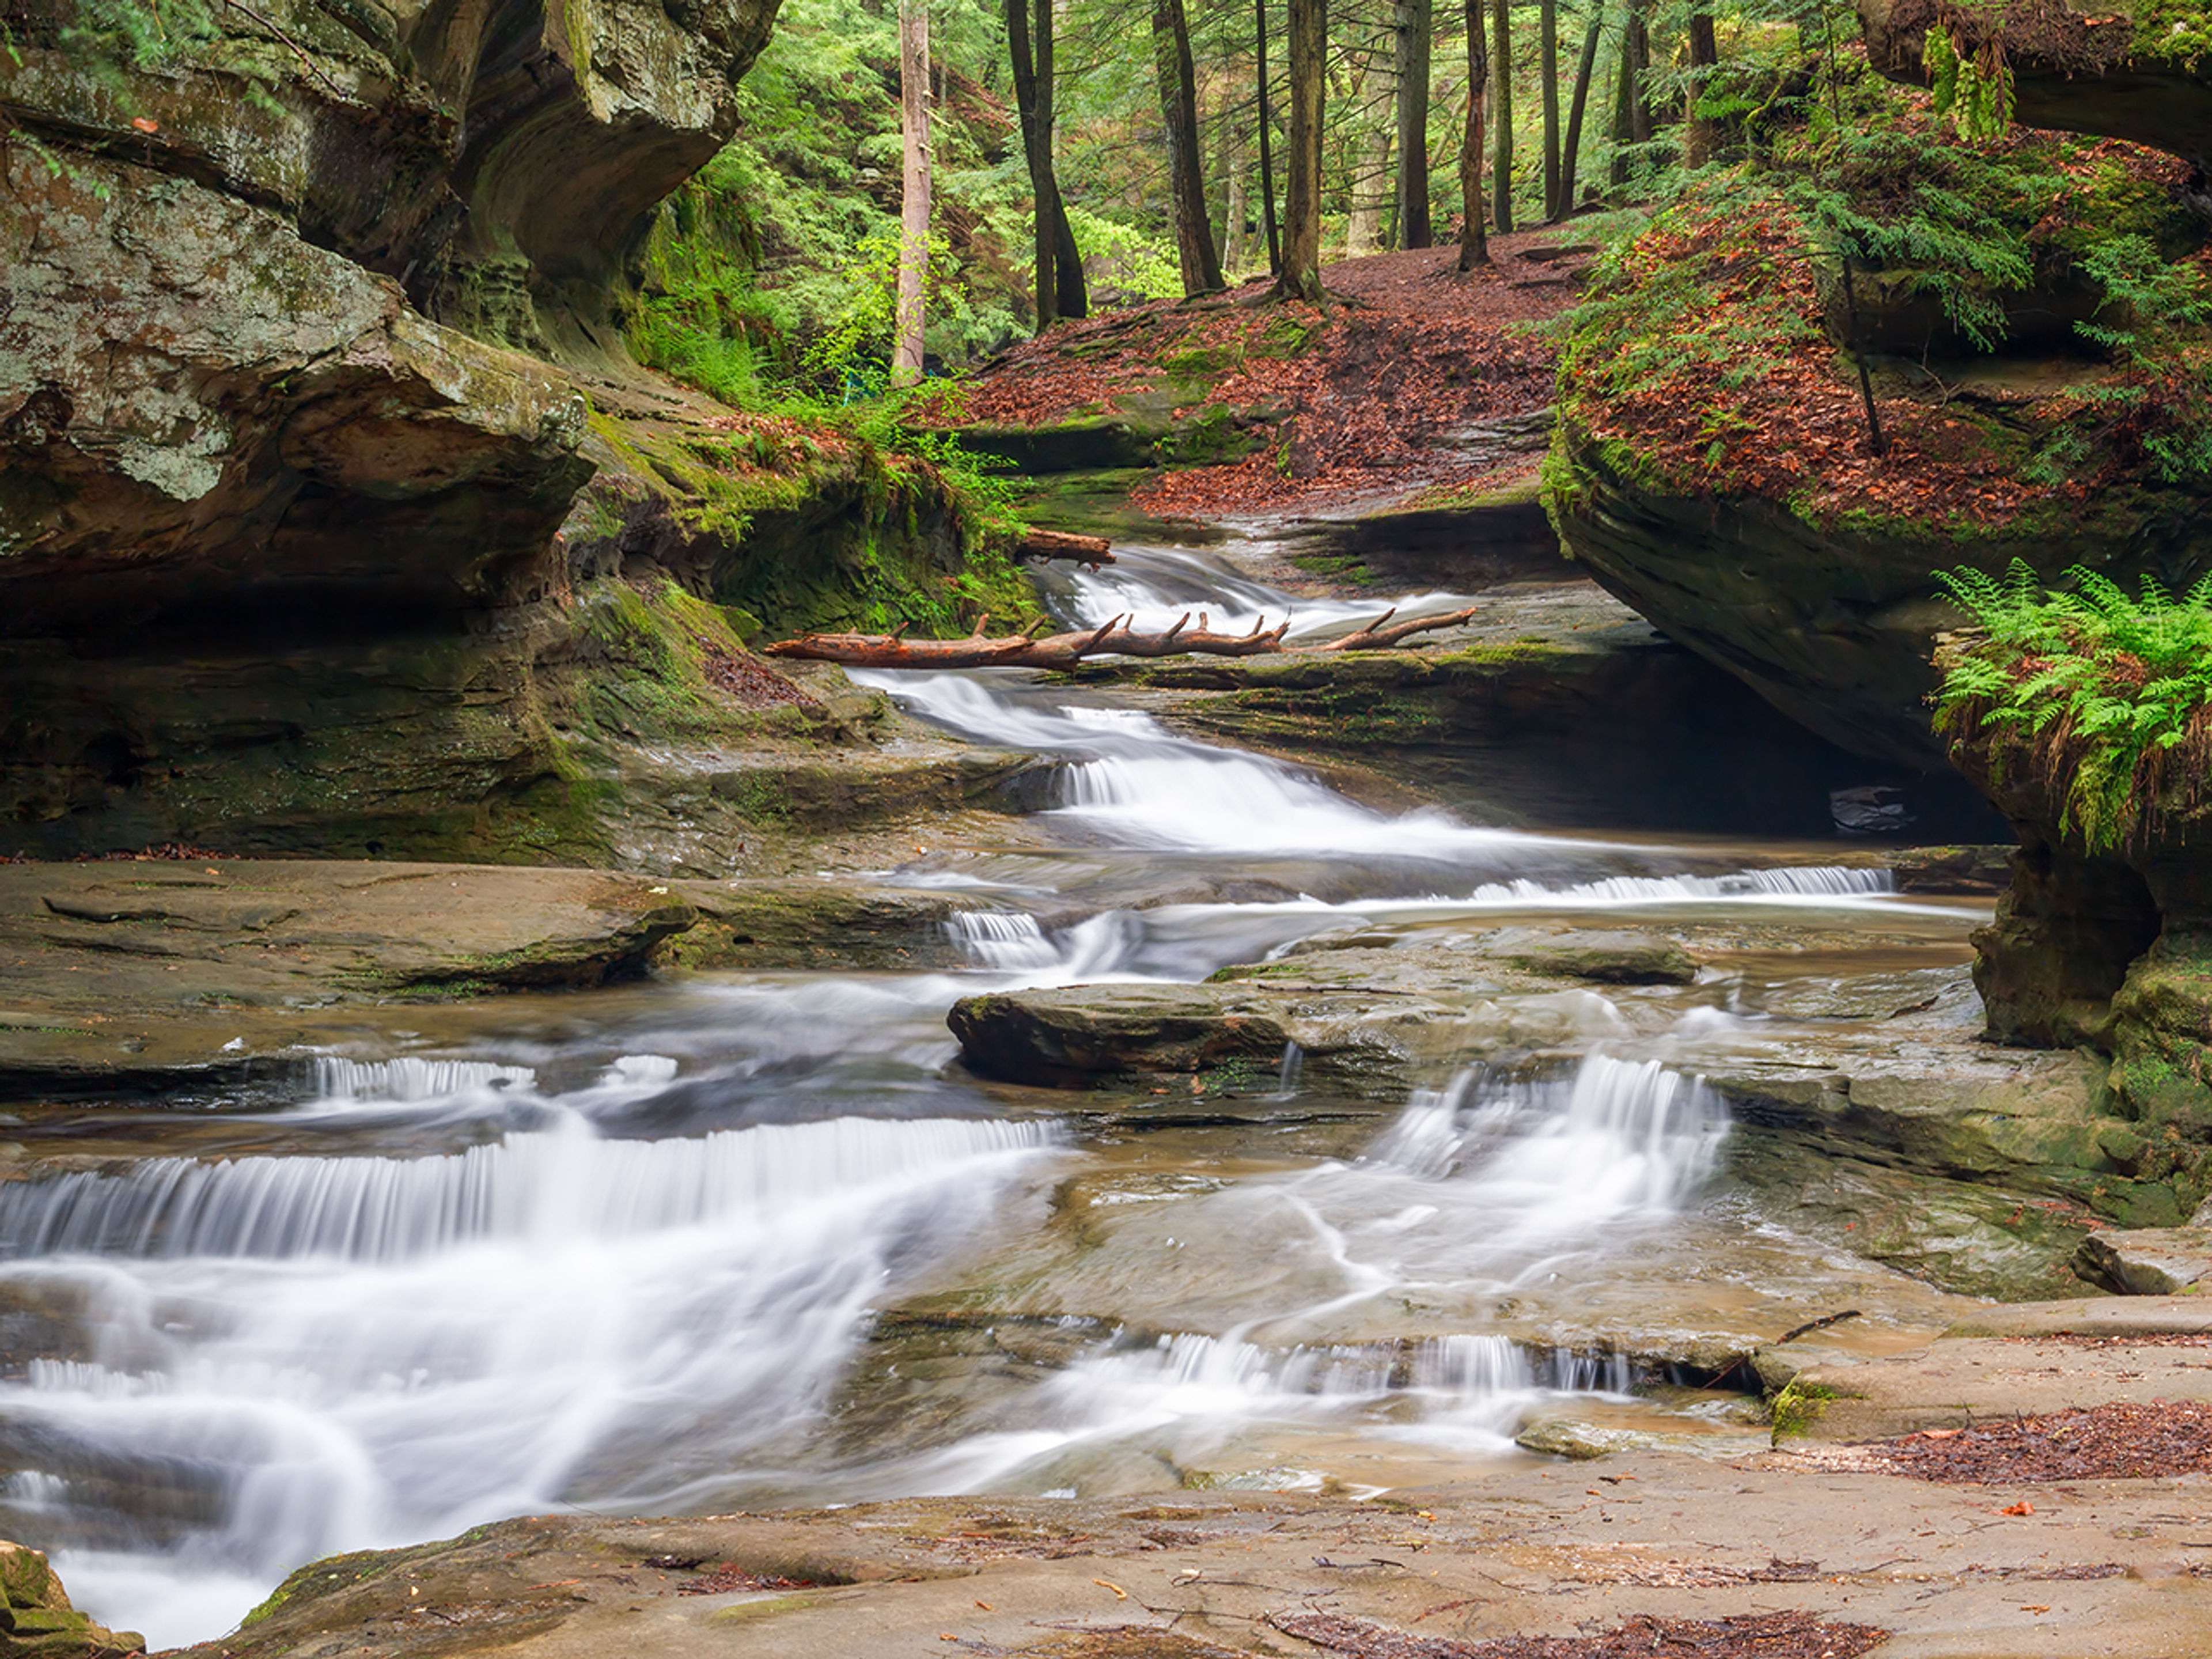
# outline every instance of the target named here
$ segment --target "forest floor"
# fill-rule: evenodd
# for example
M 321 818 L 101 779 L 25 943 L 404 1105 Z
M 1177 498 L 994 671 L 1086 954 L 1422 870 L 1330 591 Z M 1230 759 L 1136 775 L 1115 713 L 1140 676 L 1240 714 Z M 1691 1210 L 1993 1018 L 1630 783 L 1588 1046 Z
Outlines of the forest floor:
M 1453 246 L 1368 256 L 1325 267 L 1326 304 L 1273 303 L 1261 278 L 1221 295 L 1150 303 L 1061 325 L 1006 353 L 960 387 L 945 415 L 975 428 L 1050 429 L 1118 421 L 1156 439 L 1163 468 L 1136 491 L 1132 504 L 1161 517 L 1208 518 L 1290 509 L 1307 513 L 1422 498 L 1437 505 L 1525 487 L 1535 461 L 1526 443 L 1498 443 L 1495 424 L 1540 415 L 1552 399 L 1556 354 L 1542 327 L 1571 305 L 1592 249 L 1568 227 L 1492 237 L 1492 264 L 1462 274 Z

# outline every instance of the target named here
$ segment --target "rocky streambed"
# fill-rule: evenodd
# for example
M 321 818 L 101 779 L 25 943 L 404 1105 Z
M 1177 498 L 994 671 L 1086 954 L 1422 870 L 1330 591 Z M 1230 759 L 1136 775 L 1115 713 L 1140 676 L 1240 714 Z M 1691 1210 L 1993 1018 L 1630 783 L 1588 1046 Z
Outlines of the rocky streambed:
M 1988 852 L 1686 836 L 1659 819 L 1607 830 L 1582 814 L 1634 793 L 1555 765 L 1545 799 L 1582 803 L 1574 830 L 1536 833 L 1437 811 L 1384 744 L 1330 745 L 1318 770 L 1220 743 L 1243 693 L 1313 672 L 1293 655 L 1222 687 L 983 674 L 876 680 L 917 725 L 886 739 L 1005 780 L 986 812 L 919 813 L 791 844 L 773 880 L 472 866 L 183 858 L 0 867 L 9 1146 L 0 1170 L 1 1526 L 47 1549 L 95 1615 L 174 1643 L 224 1631 L 304 1561 L 368 1548 L 300 1576 L 220 1650 L 443 1651 L 452 1640 L 553 1651 L 617 1640 L 594 1620 L 648 1618 L 666 1651 L 705 1639 L 835 1651 L 847 1617 L 1017 1650 L 1030 1638 L 836 1584 L 951 1581 L 860 1555 L 879 1532 L 986 1551 L 944 1570 L 1063 1561 L 1023 1587 L 963 1594 L 1033 1620 L 1127 1624 L 1070 1639 L 1154 1652 L 1170 1604 L 1093 1559 L 1206 1546 L 1175 1572 L 1253 1577 L 1248 1525 L 1301 1540 L 1453 1514 L 1455 1560 L 1588 1460 L 1704 1506 L 1773 1439 L 1772 1399 L 1827 1397 L 2008 1299 L 2193 1282 L 2185 1236 L 2129 1232 L 2180 1200 L 2107 1118 L 2096 1063 L 1984 1045 L 1966 939 L 1993 903 Z M 1546 661 L 1601 682 L 1621 649 L 1674 672 L 1601 601 L 1550 586 L 1485 603 L 1528 647 L 1461 673 L 1480 636 L 1344 670 L 1419 683 L 1468 738 L 1425 745 L 1475 799 L 1512 723 L 1480 714 L 1504 672 L 1516 708 L 1537 706 Z M 1528 1601 L 1627 1514 L 1590 1504 L 1465 1634 L 1556 1626 Z M 938 1493 L 994 1495 L 749 1522 L 534 1523 L 422 1542 L 544 1509 L 694 1515 Z M 1734 1557 L 1695 1596 L 1653 1600 L 1639 1568 L 1575 1617 L 1738 1607 Z M 1796 1472 L 1752 1475 L 1778 1518 L 1842 1500 Z M 1248 1648 L 1267 1608 L 1237 1602 L 1189 1639 Z M 1864 1496 L 1875 1528 L 1923 1528 L 1942 1500 Z M 1811 802 L 1861 781 L 1805 760 Z M 814 1539 L 777 1566 L 755 1543 Z M 1387 1595 L 1358 1616 L 1412 1618 Z

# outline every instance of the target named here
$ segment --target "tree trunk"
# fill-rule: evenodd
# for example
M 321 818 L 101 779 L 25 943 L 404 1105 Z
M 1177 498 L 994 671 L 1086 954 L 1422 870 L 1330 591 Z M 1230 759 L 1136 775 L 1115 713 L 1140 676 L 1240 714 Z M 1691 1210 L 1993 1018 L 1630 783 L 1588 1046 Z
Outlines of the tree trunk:
M 1248 210 L 1246 167 L 1241 135 L 1231 124 L 1224 122 L 1224 131 L 1231 135 L 1224 138 L 1225 210 L 1221 254 L 1224 278 L 1231 276 L 1246 263 L 1246 224 Z
M 1433 240 L 1430 207 L 1430 177 L 1426 144 L 1431 86 L 1431 0 L 1396 0 L 1396 46 L 1397 245 L 1405 249 L 1428 248 Z
M 1510 234 L 1514 229 L 1511 198 L 1513 143 L 1512 68 L 1509 0 L 1492 0 L 1493 36 L 1492 58 L 1494 98 L 1492 111 L 1495 132 L 1492 188 L 1492 209 L 1497 228 L 1501 234 Z
M 1458 167 L 1463 211 L 1458 269 L 1463 272 L 1490 263 L 1486 226 L 1486 212 L 1482 191 L 1485 100 L 1489 76 L 1483 19 L 1483 0 L 1464 0 L 1467 25 L 1466 44 L 1468 70 L 1468 107 Z
M 1540 0 L 1540 71 L 1542 121 L 1543 167 L 1546 219 L 1552 222 L 1560 216 L 1559 190 L 1561 179 L 1557 0 Z
M 931 147 L 929 130 L 929 65 L 927 0 L 900 0 L 899 23 L 903 165 L 902 224 L 895 311 L 895 337 L 891 378 L 893 385 L 912 385 L 923 378 L 924 289 L 928 261 L 928 239 L 931 219 Z
M 1351 88 L 1352 100 L 1359 110 L 1349 149 L 1350 176 L 1347 181 L 1346 257 L 1354 258 L 1373 253 L 1380 248 L 1383 210 L 1389 195 L 1389 149 L 1392 135 L 1387 124 L 1389 97 L 1360 98 L 1369 84 L 1365 75 Z
M 1280 274 L 1282 259 L 1272 152 L 1272 122 L 1271 91 L 1267 62 L 1267 0 L 1255 0 L 1258 118 L 1258 150 L 1261 186 L 1263 224 L 1271 273 Z
M 1689 78 L 1685 106 L 1684 155 L 1686 164 L 1692 167 L 1701 166 L 1712 158 L 1716 138 L 1713 122 L 1698 115 L 1698 100 L 1705 94 L 1709 72 L 1718 62 L 1714 22 L 1710 12 L 1693 12 L 1689 18 Z
M 1602 10 L 1593 15 L 1587 30 L 1574 86 L 1562 158 L 1560 191 L 1553 218 L 1563 219 L 1576 211 L 1575 199 L 1580 144 L 1589 94 L 1591 88 L 1601 40 Z
M 1629 37 L 1631 67 L 1630 132 L 1633 143 L 1648 143 L 1652 140 L 1654 127 L 1653 114 L 1644 77 L 1650 66 L 1649 27 L 1641 5 L 1635 0 L 1631 0 Z
M 1036 329 L 1041 334 L 1056 322 L 1057 202 L 1048 139 L 1040 126 L 1036 79 L 1028 26 L 1028 0 L 1006 0 L 1005 10 L 1018 115 L 1033 195 Z
M 1277 288 L 1279 295 L 1321 302 L 1322 151 L 1327 31 L 1326 0 L 1288 0 L 1291 97 L 1290 100 L 1288 187 L 1282 261 Z
M 1179 264 L 1184 292 L 1188 296 L 1224 287 L 1210 231 L 1200 154 L 1194 68 L 1182 0 L 1154 0 L 1152 17 L 1156 75 L 1167 135 Z
M 1056 170 L 1051 167 L 1055 140 L 1054 0 L 1036 0 L 1035 20 L 1036 92 L 1039 126 L 1050 180 L 1054 233 L 1055 295 L 1058 314 L 1064 319 L 1080 319 L 1087 315 L 1087 288 L 1082 262 L 1056 182 Z
M 1632 106 L 1634 96 L 1633 37 L 1634 20 L 1632 8 L 1624 13 L 1617 67 L 1612 130 L 1614 153 L 1610 167 L 1610 183 L 1617 189 L 1627 185 L 1629 167 L 1624 148 L 1632 143 Z

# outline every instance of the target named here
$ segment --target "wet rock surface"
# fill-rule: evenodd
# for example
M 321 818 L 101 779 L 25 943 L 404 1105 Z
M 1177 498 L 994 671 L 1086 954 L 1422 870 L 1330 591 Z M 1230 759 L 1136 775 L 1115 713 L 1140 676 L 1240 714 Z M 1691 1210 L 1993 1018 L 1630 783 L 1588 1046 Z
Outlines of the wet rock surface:
M 1993 1659 L 2054 1644 L 2144 1659 L 2187 1650 L 2212 1601 L 2186 1547 L 2195 1535 L 2184 1481 L 2085 1481 L 2069 1496 L 2037 1487 L 2032 1520 L 1996 1517 L 2014 1492 L 1820 1468 L 1786 1458 L 1733 1467 L 1662 1452 L 1620 1452 L 1597 1464 L 1513 1464 L 1475 1480 L 1369 1503 L 1260 1492 L 1188 1492 L 1122 1500 L 933 1499 L 678 1522 L 544 1516 L 481 1528 L 447 1543 L 334 1559 L 300 1571 L 238 1634 L 188 1650 L 197 1659 L 271 1659 L 283 1653 L 400 1656 L 452 1650 L 456 1639 L 495 1644 L 523 1659 L 616 1650 L 684 1656 L 743 1649 L 768 1656 L 967 1647 L 1004 1654 L 1146 1656 L 1249 1652 L 1314 1606 L 1403 1637 L 1451 1643 L 1583 1633 L 1641 1618 L 1710 1620 L 1796 1613 L 1892 1631 L 1894 1650 Z
M 501 991 L 595 986 L 643 973 L 650 964 L 774 968 L 944 964 L 959 959 L 944 923 L 964 902 L 942 895 L 819 879 L 769 884 L 665 882 L 580 870 L 387 863 L 226 860 L 0 865 L 0 1087 L 14 1092 L 90 1092 L 204 1085 L 256 1077 L 317 1046 L 354 1040 L 385 1002 L 465 998 Z
M 2127 1312 L 2110 1320 L 2085 1314 L 2080 1304 L 2033 1304 L 1970 1319 L 1923 1349 L 1858 1364 L 1814 1366 L 1798 1373 L 1776 1409 L 1776 1444 L 1799 1440 L 1833 1445 L 2107 1404 L 2142 1405 L 2212 1399 L 2205 1377 L 2212 1350 L 2212 1315 L 2195 1297 L 2130 1298 Z

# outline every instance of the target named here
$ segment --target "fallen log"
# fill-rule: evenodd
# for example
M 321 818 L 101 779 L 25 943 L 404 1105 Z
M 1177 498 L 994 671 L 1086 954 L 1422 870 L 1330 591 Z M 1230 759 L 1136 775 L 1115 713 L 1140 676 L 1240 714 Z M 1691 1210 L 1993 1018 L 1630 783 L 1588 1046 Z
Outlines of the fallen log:
M 1182 636 L 1182 649 L 1188 653 L 1236 657 L 1264 654 L 1280 649 L 1281 642 L 1291 623 L 1289 617 L 1273 630 L 1265 630 L 1264 617 L 1255 621 L 1251 633 L 1243 636 L 1225 635 L 1211 632 L 1209 613 L 1200 612 L 1198 629 Z
M 1025 634 L 990 639 L 982 635 L 981 621 L 976 632 L 965 639 L 903 641 L 903 628 L 887 635 L 854 633 L 811 634 L 768 645 L 767 655 L 834 662 L 850 666 L 956 669 L 1007 665 L 1030 649 L 1034 641 Z
M 1118 616 L 1100 628 L 1065 633 L 1029 641 L 1027 649 L 1009 660 L 1009 665 L 1060 670 L 1074 667 L 1085 656 L 1109 648 L 1103 643 L 1127 617 Z
M 957 669 L 997 666 L 1065 670 L 1091 656 L 1115 653 L 1145 657 L 1191 653 L 1247 657 L 1279 650 L 1291 619 L 1269 630 L 1261 620 L 1247 635 L 1227 635 L 1211 632 L 1207 614 L 1200 613 L 1198 629 L 1187 630 L 1188 613 L 1170 629 L 1152 635 L 1130 632 L 1125 615 L 1100 626 L 1039 638 L 1029 634 L 988 638 L 981 632 L 986 617 L 971 635 L 963 639 L 904 641 L 901 635 L 811 634 L 767 645 L 767 655 L 831 661 L 849 666 L 906 669 Z
M 1027 530 L 1013 550 L 1015 560 L 1066 560 L 1097 566 L 1116 562 L 1107 538 L 1042 529 Z
M 1415 634 L 1462 625 L 1476 614 L 1474 607 L 1454 612 L 1413 618 L 1385 626 L 1395 613 L 1395 606 L 1375 621 L 1355 632 L 1311 649 L 1320 653 L 1387 648 Z
M 1193 613 L 1186 612 L 1175 624 L 1164 630 L 1150 634 L 1135 633 L 1124 626 L 1108 640 L 1103 649 L 1119 654 L 1146 658 L 1158 658 L 1188 653 L 1191 647 L 1180 638 Z

